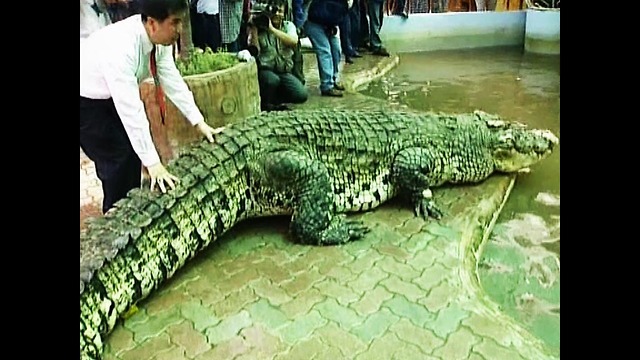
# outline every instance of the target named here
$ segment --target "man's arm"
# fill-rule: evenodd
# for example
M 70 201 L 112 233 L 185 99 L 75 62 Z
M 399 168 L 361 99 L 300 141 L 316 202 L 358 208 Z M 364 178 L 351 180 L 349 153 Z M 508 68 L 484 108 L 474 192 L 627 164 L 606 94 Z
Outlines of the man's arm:
M 166 95 L 187 119 L 194 126 L 205 119 L 197 107 L 192 93 L 178 70 L 173 59 L 171 46 L 166 46 L 158 45 L 156 48 L 158 75 L 161 85 Z
M 222 131 L 225 127 L 213 128 L 206 123 L 202 114 L 196 105 L 193 94 L 189 89 L 185 81 L 177 68 L 173 59 L 172 50 L 172 46 L 156 46 L 157 54 L 157 63 L 159 80 L 167 96 L 188 120 L 193 125 L 206 137 L 209 142 L 214 142 L 213 135 Z
M 295 26 L 292 22 L 286 21 L 283 22 L 283 29 L 286 31 L 277 30 L 272 24 L 269 20 L 269 31 L 273 33 L 276 37 L 280 39 L 283 44 L 288 47 L 293 47 L 297 46 L 298 38 Z
M 160 159 L 152 139 L 149 124 L 142 100 L 140 98 L 139 86 L 135 74 L 136 65 L 131 54 L 123 52 L 121 54 L 108 56 L 100 65 L 106 82 L 112 97 L 115 107 L 134 150 L 145 167 L 149 167 L 159 163 Z

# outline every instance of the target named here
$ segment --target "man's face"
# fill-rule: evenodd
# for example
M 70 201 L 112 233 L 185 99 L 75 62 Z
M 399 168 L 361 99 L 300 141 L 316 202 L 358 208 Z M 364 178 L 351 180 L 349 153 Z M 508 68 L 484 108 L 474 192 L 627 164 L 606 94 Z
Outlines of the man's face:
M 183 13 L 179 14 L 171 15 L 161 22 L 153 18 L 149 17 L 148 20 L 150 23 L 150 37 L 155 44 L 167 45 L 171 45 L 177 41 L 182 29 L 183 20 L 185 15 L 186 14 Z
M 282 24 L 284 17 L 285 8 L 284 5 L 280 5 L 282 6 L 277 7 L 277 12 L 271 17 L 271 21 L 274 27 L 279 28 Z

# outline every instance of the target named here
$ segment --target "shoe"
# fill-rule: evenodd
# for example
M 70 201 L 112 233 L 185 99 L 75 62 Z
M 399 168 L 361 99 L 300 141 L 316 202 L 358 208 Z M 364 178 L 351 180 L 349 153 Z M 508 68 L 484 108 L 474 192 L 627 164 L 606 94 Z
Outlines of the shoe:
M 334 89 L 341 91 L 345 91 L 345 87 L 344 86 L 341 82 L 338 82 L 334 84 Z
M 347 56 L 345 58 L 345 63 L 349 64 L 353 64 L 354 62 L 352 58 Z
M 379 48 L 373 50 L 372 53 L 374 55 L 389 57 L 390 55 L 388 51 L 383 47 L 379 47 Z
M 350 55 L 350 57 L 355 58 L 361 58 L 364 56 L 360 54 L 361 53 L 355 52 L 354 53 Z
M 342 97 L 343 95 L 343 93 L 334 87 L 334 88 L 325 91 L 321 91 L 321 95 L 323 96 L 338 97 Z
M 283 104 L 266 104 L 262 107 L 262 111 L 268 112 L 275 111 L 287 111 L 291 110 L 287 105 Z
M 274 106 L 274 111 L 290 111 L 291 109 L 290 107 L 285 104 L 278 104 Z

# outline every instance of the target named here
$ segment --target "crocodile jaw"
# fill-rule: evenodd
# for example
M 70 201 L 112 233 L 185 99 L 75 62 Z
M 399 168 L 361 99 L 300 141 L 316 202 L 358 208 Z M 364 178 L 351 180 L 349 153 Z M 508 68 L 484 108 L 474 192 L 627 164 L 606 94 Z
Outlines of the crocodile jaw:
M 514 146 L 507 149 L 501 148 L 494 150 L 493 155 L 495 170 L 509 173 L 514 172 L 527 171 L 528 167 L 548 157 L 559 142 L 559 140 L 551 131 L 534 129 L 536 130 L 524 130 L 528 135 L 529 139 L 536 138 L 535 146 L 527 146 L 525 151 L 522 147 Z

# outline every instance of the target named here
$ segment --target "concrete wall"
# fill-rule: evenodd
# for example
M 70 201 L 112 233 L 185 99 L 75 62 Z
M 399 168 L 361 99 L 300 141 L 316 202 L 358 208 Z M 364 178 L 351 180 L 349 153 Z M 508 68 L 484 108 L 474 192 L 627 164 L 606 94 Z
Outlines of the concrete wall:
M 528 9 L 526 13 L 527 18 L 525 30 L 525 51 L 544 54 L 560 54 L 560 11 Z
M 411 14 L 406 20 L 399 16 L 385 16 L 381 32 L 382 41 L 389 51 L 396 52 L 407 52 L 500 46 L 516 46 L 524 44 L 526 11 L 512 11 L 498 12 L 490 11 L 488 12 L 462 12 Z

